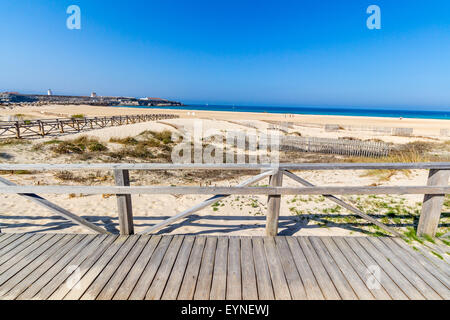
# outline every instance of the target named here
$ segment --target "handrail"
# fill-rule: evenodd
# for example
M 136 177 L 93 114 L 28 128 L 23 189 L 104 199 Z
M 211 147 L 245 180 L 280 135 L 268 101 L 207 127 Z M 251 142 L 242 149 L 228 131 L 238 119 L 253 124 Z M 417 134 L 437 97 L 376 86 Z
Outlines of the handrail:
M 350 195 L 393 194 L 430 194 L 437 195 L 450 193 L 450 186 L 357 186 L 345 187 L 335 186 L 313 187 L 224 187 L 212 186 L 208 187 L 168 186 L 87 186 L 42 185 L 38 186 L 0 186 L 0 193 L 9 194 L 26 194 L 30 193 L 53 194 L 70 194 L 70 193 L 90 195 L 95 194 L 170 194 L 185 195 L 189 194 L 206 195 L 322 195 L 327 194 Z
M 394 169 L 398 170 L 413 169 L 425 169 L 450 170 L 450 162 L 417 162 L 413 163 L 303 163 L 291 164 L 287 163 L 271 164 L 197 164 L 193 163 L 182 164 L 160 163 L 138 163 L 134 164 L 126 163 L 89 163 L 67 164 L 12 164 L 0 163 L 0 170 L 10 171 L 19 170 L 34 170 L 38 171 L 61 170 L 78 170 L 82 169 L 103 170 L 178 170 L 182 169 L 189 170 L 250 170 L 273 169 L 275 168 L 283 170 L 357 170 L 380 169 Z

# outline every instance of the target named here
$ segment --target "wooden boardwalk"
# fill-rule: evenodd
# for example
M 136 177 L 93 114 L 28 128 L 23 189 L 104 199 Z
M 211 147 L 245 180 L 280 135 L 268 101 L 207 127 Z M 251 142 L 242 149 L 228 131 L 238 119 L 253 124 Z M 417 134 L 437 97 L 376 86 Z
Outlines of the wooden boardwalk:
M 185 236 L 181 235 L 129 236 L 73 234 L 0 234 L 0 299 L 137 299 L 216 299 L 220 300 L 263 299 L 450 299 L 450 268 L 446 262 L 430 255 L 426 257 L 406 245 L 402 240 L 395 238 L 353 237 L 213 237 Z

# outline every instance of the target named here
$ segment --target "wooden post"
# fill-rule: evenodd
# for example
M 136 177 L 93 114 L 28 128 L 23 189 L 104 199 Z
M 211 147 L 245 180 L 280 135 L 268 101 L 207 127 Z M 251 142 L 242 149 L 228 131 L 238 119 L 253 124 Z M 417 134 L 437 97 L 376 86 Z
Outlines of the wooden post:
M 432 195 L 428 194 L 425 194 L 421 213 L 417 230 L 417 235 L 419 236 L 428 235 L 434 237 L 436 233 L 439 222 L 443 204 L 445 196 L 445 194 L 436 194 Z M 450 170 L 446 170 L 430 169 L 428 179 L 427 186 L 447 186 L 449 180 L 450 174 Z
M 280 208 L 281 200 L 281 195 L 269 195 L 268 198 L 267 210 L 266 225 L 266 236 L 272 237 L 277 235 L 278 231 L 278 224 Z M 283 174 L 281 170 L 278 170 L 274 175 L 270 176 L 269 184 L 271 187 L 275 187 L 282 186 L 282 182 Z
M 20 125 L 19 121 L 16 121 L 15 125 L 16 131 L 16 138 L 19 139 L 21 138 L 20 131 Z
M 129 235 L 134 233 L 131 194 L 117 194 L 116 197 L 117 197 L 118 215 L 120 227 L 120 235 Z M 119 169 L 114 171 L 115 184 L 118 186 L 130 186 L 129 177 L 129 170 L 121 170 Z
M 37 120 L 38 124 L 40 135 L 44 137 L 45 135 L 44 127 L 43 123 L 39 120 L 38 121 Z

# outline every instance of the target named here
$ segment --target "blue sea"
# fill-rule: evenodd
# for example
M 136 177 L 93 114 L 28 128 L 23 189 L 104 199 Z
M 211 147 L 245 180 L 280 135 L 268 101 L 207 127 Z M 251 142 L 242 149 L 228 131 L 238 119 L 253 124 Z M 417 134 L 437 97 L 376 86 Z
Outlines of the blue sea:
M 396 109 L 368 108 L 346 107 L 287 107 L 265 106 L 243 106 L 221 105 L 186 105 L 184 106 L 142 107 L 141 108 L 169 109 L 184 110 L 195 110 L 218 111 L 248 112 L 267 113 L 279 113 L 283 114 L 287 113 L 294 114 L 323 115 L 351 116 L 374 117 L 409 118 L 432 119 L 445 119 L 450 120 L 450 110 L 426 110 Z

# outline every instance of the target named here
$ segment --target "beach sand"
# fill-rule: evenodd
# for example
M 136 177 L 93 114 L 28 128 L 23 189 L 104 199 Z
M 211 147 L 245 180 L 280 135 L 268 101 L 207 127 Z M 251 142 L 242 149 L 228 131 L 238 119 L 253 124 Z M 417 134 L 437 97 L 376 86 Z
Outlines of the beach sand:
M 44 106 L 33 107 L 27 106 L 1 110 L 1 114 L 5 121 L 8 116 L 12 116 L 19 113 L 39 118 L 69 117 L 75 114 L 82 114 L 86 116 L 114 116 L 132 114 L 145 114 L 160 113 L 174 114 L 178 115 L 182 118 L 210 119 L 234 121 L 249 120 L 276 121 L 285 121 L 300 125 L 310 125 L 323 126 L 327 124 L 337 124 L 343 126 L 364 127 L 369 129 L 373 127 L 386 128 L 384 127 L 397 128 L 413 128 L 416 136 L 434 137 L 437 138 L 441 137 L 441 129 L 448 129 L 450 132 L 450 120 L 426 119 L 369 117 L 322 115 L 277 114 L 269 113 L 232 112 L 218 111 L 179 110 L 165 109 L 139 108 L 117 107 L 105 107 L 69 105 L 65 106 L 55 105 Z M 444 137 L 442 138 L 449 139 L 450 137 Z
M 420 140 L 425 141 L 450 140 L 440 135 L 440 129 L 448 128 L 449 120 L 405 119 L 310 115 L 294 115 L 255 113 L 172 110 L 113 107 L 73 106 L 43 106 L 39 107 L 20 107 L 2 110 L 0 115 L 4 118 L 20 113 L 27 117 L 46 118 L 67 117 L 77 113 L 87 116 L 105 116 L 152 113 L 167 113 L 180 115 L 178 119 L 133 124 L 117 127 L 111 127 L 58 137 L 58 139 L 70 139 L 83 135 L 94 137 L 107 143 L 111 137 L 123 138 L 137 135 L 146 130 L 158 131 L 167 130 L 173 131 L 192 130 L 196 122 L 201 121 L 203 130 L 247 130 L 251 128 L 268 129 L 273 121 L 292 122 L 288 130 L 305 136 L 326 137 L 352 137 L 360 139 L 376 139 L 397 144 Z M 168 233 L 215 235 L 264 235 L 265 217 L 267 198 L 262 196 L 244 197 L 231 196 L 218 205 L 209 207 L 161 231 Z M 335 210 L 335 204 L 316 197 L 302 197 L 285 196 L 282 203 L 280 217 L 280 235 L 350 235 L 361 236 L 368 223 L 362 220 L 343 223 L 324 222 L 323 216 Z M 17 195 L 0 195 L 0 229 L 4 232 L 90 232 L 83 228 L 72 224 L 27 200 Z M 138 195 L 132 197 L 135 227 L 138 232 L 203 201 L 208 196 Z M 105 195 L 43 195 L 49 200 L 112 231 L 117 231 L 118 225 L 115 196 Z M 366 175 L 360 171 L 309 171 L 299 173 L 302 177 L 319 186 L 332 185 L 425 185 L 428 172 L 422 170 L 409 173 L 397 172 L 387 181 L 379 181 L 379 177 Z M 70 161 L 70 158 L 58 157 L 48 154 L 12 151 L 2 148 L 7 153 L 12 153 L 12 158 L 1 161 L 15 163 L 58 163 Z M 2 176 L 18 184 L 56 184 L 61 182 L 55 179 L 52 173 L 38 173 L 30 175 L 14 175 L 3 172 Z M 409 195 L 383 198 L 394 205 L 401 205 L 411 212 L 419 210 L 423 195 Z M 383 127 L 414 128 L 414 137 L 394 136 L 366 130 L 356 130 L 357 127 Z M 152 183 L 151 177 L 144 179 L 136 172 L 132 172 L 132 185 Z M 337 124 L 343 126 L 354 126 L 353 130 L 325 131 L 324 124 Z M 213 183 L 219 185 L 236 185 L 250 176 L 246 176 Z M 285 177 L 284 186 L 296 186 L 295 182 Z M 174 177 L 158 183 L 162 185 L 174 184 Z M 348 212 L 344 210 L 335 215 L 349 216 Z M 52 138 L 48 137 L 44 139 L 37 139 L 35 143 Z M 261 181 L 259 185 L 265 185 L 269 181 Z M 353 198 L 353 203 L 364 200 Z

